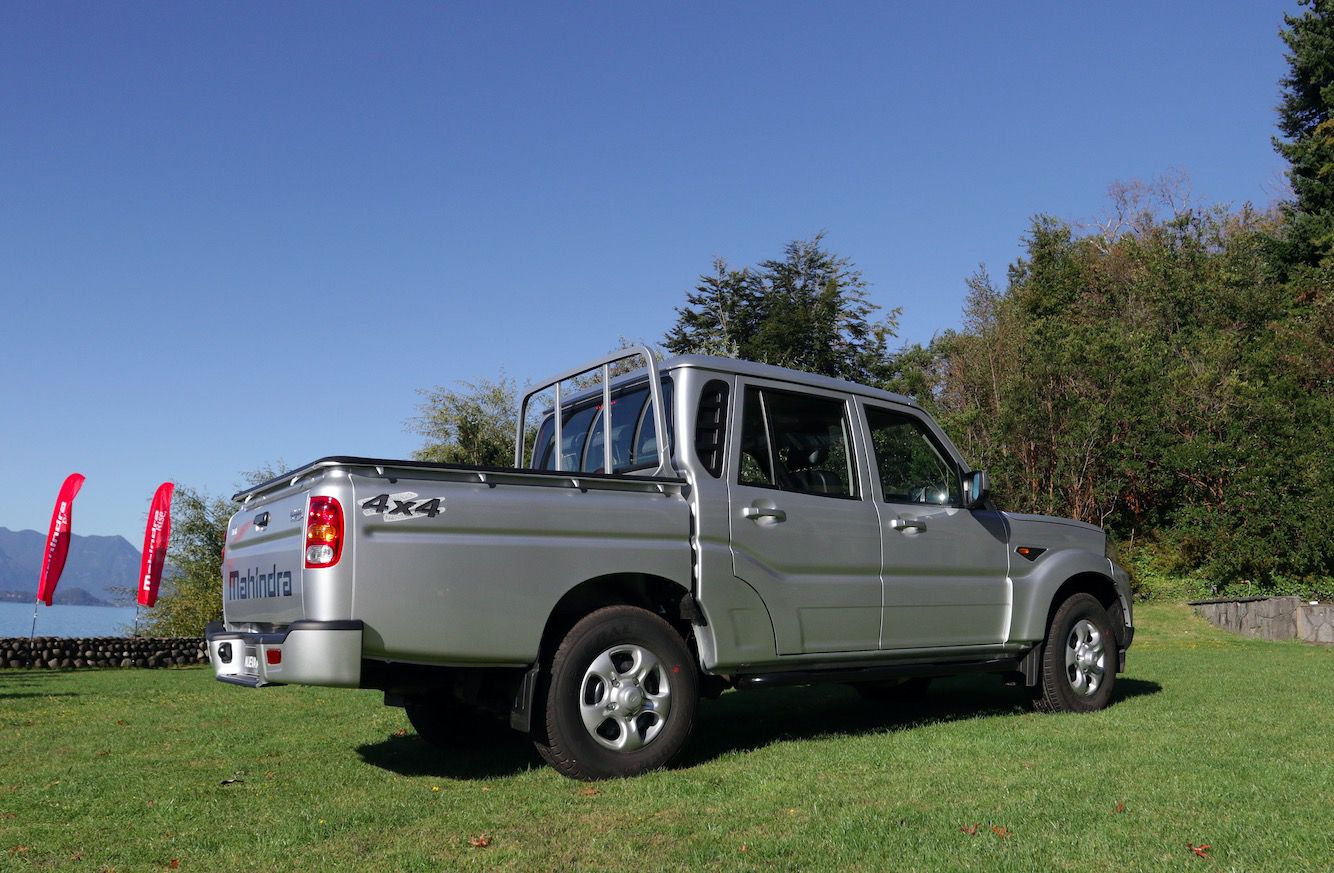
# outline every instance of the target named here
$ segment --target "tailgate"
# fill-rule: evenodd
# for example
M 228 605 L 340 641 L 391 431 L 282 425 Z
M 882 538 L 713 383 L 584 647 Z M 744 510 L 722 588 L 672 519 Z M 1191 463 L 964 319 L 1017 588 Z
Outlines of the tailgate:
M 238 512 L 229 522 L 222 570 L 224 619 L 227 624 L 248 623 L 284 625 L 305 617 L 302 586 L 304 547 L 305 517 L 308 495 L 303 491 L 274 499 Z

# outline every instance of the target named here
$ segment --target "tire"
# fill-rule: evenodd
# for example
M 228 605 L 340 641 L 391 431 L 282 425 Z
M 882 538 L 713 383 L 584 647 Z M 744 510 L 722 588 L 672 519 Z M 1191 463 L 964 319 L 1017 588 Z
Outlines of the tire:
M 638 775 L 664 766 L 681 750 L 692 730 L 699 697 L 697 669 L 683 639 L 665 620 L 645 610 L 627 605 L 599 609 L 576 623 L 555 652 L 545 685 L 545 699 L 537 710 L 544 721 L 534 733 L 534 743 L 543 758 L 565 776 L 586 781 Z
M 1065 600 L 1053 615 L 1044 644 L 1039 681 L 1030 691 L 1033 708 L 1042 712 L 1090 712 L 1102 709 L 1109 705 L 1115 685 L 1118 650 L 1117 638 L 1108 612 L 1096 598 L 1086 593 L 1076 593 Z
M 853 686 L 866 701 L 881 704 L 917 702 L 925 697 L 933 680 L 929 677 L 916 677 L 898 681 L 857 683 Z
M 420 738 L 434 747 L 444 749 L 469 748 L 495 736 L 504 727 L 500 721 L 489 714 L 447 696 L 448 692 L 442 692 L 439 697 L 416 698 L 407 702 L 404 708 L 410 723 Z

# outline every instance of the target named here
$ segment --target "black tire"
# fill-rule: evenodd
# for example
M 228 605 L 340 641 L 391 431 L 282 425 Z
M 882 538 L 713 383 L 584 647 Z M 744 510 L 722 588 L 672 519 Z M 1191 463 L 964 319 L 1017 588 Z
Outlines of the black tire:
M 855 683 L 853 687 L 867 701 L 879 704 L 906 703 L 920 701 L 926 696 L 932 681 L 931 677 L 917 677 L 896 681 Z
M 414 698 L 406 703 L 404 708 L 410 723 L 420 738 L 436 748 L 448 749 L 469 748 L 495 737 L 503 727 L 501 721 L 492 715 L 448 696 L 448 692 L 442 692 L 438 696 Z
M 692 730 L 699 697 L 697 668 L 682 637 L 664 619 L 637 607 L 615 606 L 598 609 L 578 622 L 568 633 L 556 651 L 543 686 L 544 698 L 536 702 L 534 742 L 541 757 L 564 775 L 585 781 L 638 775 L 664 766 L 681 750 Z M 648 667 L 647 675 L 638 678 L 630 666 Z M 595 670 L 595 661 L 605 665 L 601 671 Z M 596 726 L 585 724 L 585 713 Z M 608 747 L 618 743 L 626 748 Z
M 1039 683 L 1029 690 L 1034 709 L 1043 712 L 1090 712 L 1102 709 L 1109 705 L 1115 685 L 1118 650 L 1117 638 L 1108 612 L 1096 598 L 1086 593 L 1076 593 L 1065 600 L 1057 609 L 1050 622 L 1042 656 Z M 1096 645 L 1090 645 L 1092 631 L 1096 631 Z

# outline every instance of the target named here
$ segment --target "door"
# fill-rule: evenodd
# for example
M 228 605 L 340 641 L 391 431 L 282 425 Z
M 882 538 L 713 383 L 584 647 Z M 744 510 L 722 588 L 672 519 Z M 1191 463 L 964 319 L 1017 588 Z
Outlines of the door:
M 778 654 L 875 651 L 879 645 L 882 604 L 880 524 L 876 507 L 866 496 L 864 467 L 859 462 L 848 400 L 834 392 L 796 391 L 759 380 L 745 380 L 740 394 L 740 428 L 734 429 L 729 498 L 733 572 L 759 593 L 770 613 Z
M 1008 574 L 1008 550 L 1005 523 L 999 512 L 964 508 L 960 468 L 931 428 L 915 411 L 864 404 L 874 461 L 883 527 L 884 612 L 881 648 L 890 649 L 1000 644 L 1006 640 L 1011 596 Z

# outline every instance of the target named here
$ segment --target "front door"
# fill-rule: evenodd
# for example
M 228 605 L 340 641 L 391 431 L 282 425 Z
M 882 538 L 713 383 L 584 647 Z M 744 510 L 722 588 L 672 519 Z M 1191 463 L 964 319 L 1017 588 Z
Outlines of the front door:
M 871 651 L 878 649 L 882 611 L 881 536 L 878 512 L 869 498 L 850 414 L 855 412 L 845 398 L 833 392 L 797 391 L 760 380 L 743 380 L 739 400 L 741 425 L 734 443 L 730 477 L 731 547 L 734 574 L 753 588 L 764 601 L 772 619 L 778 654 Z
M 1009 622 L 1011 592 L 1009 583 L 1007 534 L 1004 519 L 998 511 L 964 508 L 959 467 L 923 419 L 909 408 L 893 409 L 867 403 L 865 411 L 874 457 L 883 527 L 884 616 L 881 647 L 885 649 L 921 648 L 999 644 L 1005 641 Z

